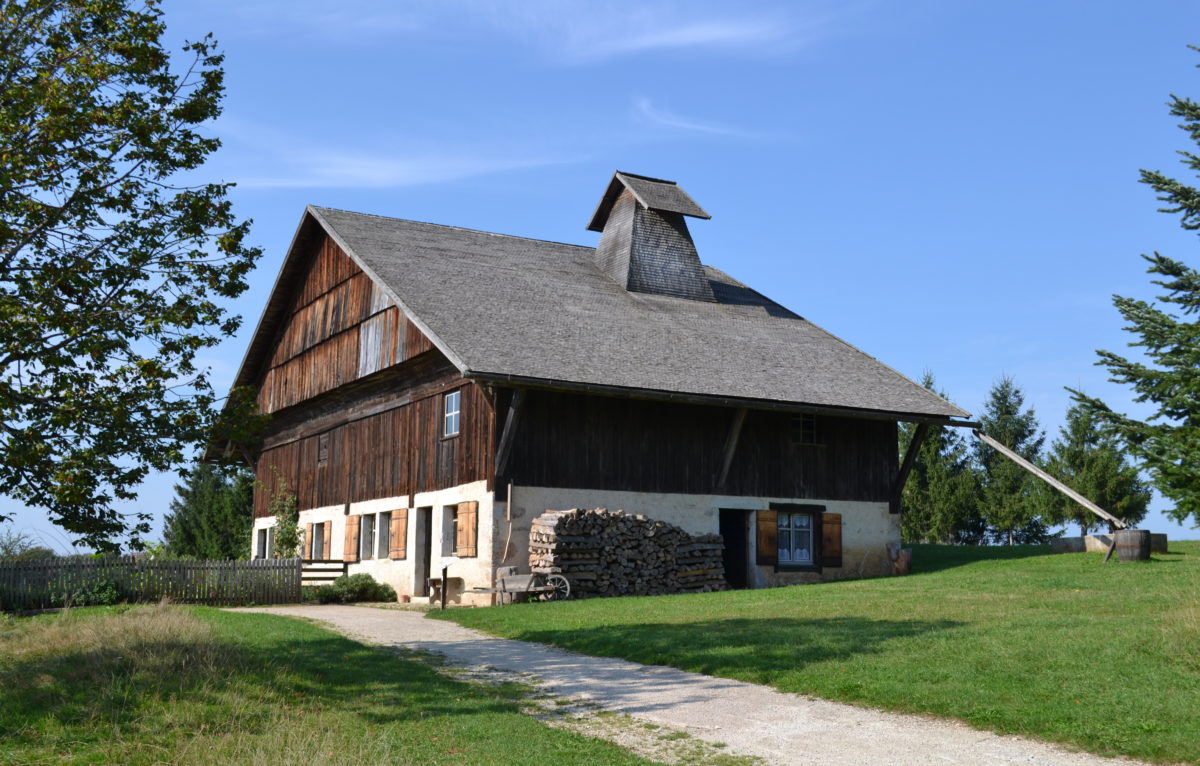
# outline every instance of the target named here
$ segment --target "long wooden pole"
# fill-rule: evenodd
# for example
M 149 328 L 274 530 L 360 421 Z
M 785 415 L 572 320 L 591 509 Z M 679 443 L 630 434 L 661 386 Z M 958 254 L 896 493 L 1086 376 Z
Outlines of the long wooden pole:
M 1126 524 L 1060 481 L 1051 476 L 1016 453 L 998 441 L 978 430 L 973 430 L 975 436 L 1017 464 L 1040 478 L 1051 486 L 1119 529 L 1127 528 Z

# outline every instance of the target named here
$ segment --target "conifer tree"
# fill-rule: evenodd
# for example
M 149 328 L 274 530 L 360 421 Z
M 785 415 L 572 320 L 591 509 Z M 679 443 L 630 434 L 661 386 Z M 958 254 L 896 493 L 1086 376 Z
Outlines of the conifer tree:
M 974 475 L 970 469 L 969 451 L 963 436 L 954 429 L 943 427 L 931 427 L 919 450 L 901 497 L 901 522 L 903 539 L 910 542 L 979 543 L 978 507 L 976 501 L 977 489 Z M 916 427 L 908 423 L 900 425 L 901 453 L 906 453 Z M 937 389 L 933 374 L 926 371 L 921 384 L 932 391 Z M 946 398 L 945 392 L 937 392 L 941 397 Z
M 1093 411 L 1081 404 L 1069 408 L 1058 438 L 1053 442 L 1044 467 L 1046 471 L 1130 526 L 1134 526 L 1146 515 L 1151 495 L 1148 485 L 1140 479 L 1138 468 L 1129 464 L 1118 440 L 1101 429 Z M 1081 535 L 1087 535 L 1092 528 L 1100 526 L 1104 521 L 1087 509 L 1058 492 L 1046 487 L 1046 518 L 1056 523 L 1072 522 L 1079 526 Z
M 200 464 L 192 470 L 184 483 L 175 486 L 177 496 L 170 504 L 171 512 L 165 517 L 164 536 L 168 549 L 173 555 L 203 559 L 244 559 L 249 557 L 253 511 L 254 476 L 245 470 L 231 470 L 208 464 Z
M 1110 380 L 1131 387 L 1135 402 L 1152 404 L 1155 410 L 1145 421 L 1115 411 L 1100 400 L 1072 390 L 1077 401 L 1090 408 L 1100 422 L 1114 433 L 1148 472 L 1156 488 L 1176 505 L 1166 512 L 1181 522 L 1190 519 L 1200 526 L 1200 304 L 1200 271 L 1156 252 L 1151 256 L 1141 256 L 1150 264 L 1147 272 L 1158 277 L 1151 282 L 1164 289 L 1161 307 L 1143 300 L 1114 295 L 1113 303 L 1137 339 L 1128 344 L 1140 350 L 1141 359 L 1127 357 L 1100 349 L 1098 364 L 1108 369 Z M 1200 232 L 1200 190 L 1158 172 L 1142 170 L 1140 181 L 1157 191 L 1157 199 L 1165 204 L 1159 211 L 1178 215 L 1182 229 Z M 1169 102 L 1171 115 L 1182 119 L 1180 126 L 1195 144 L 1200 145 L 1200 103 L 1173 95 Z M 1194 175 L 1200 175 L 1200 153 L 1181 150 L 1182 164 Z
M 1048 536 L 1046 525 L 1040 518 L 1041 504 L 1037 479 L 1023 468 L 979 440 L 974 447 L 980 486 L 980 509 L 995 541 L 1010 544 L 1043 542 Z M 1024 409 L 1024 395 L 1010 376 L 1003 376 L 993 385 L 980 420 L 983 432 L 1002 443 L 1029 461 L 1037 464 L 1045 439 L 1033 409 Z

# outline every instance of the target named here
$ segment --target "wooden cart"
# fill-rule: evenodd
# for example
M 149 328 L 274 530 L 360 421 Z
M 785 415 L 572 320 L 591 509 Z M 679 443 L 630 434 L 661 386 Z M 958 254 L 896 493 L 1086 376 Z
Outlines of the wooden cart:
M 569 599 L 571 589 L 569 581 L 561 574 L 506 574 L 497 577 L 495 588 L 478 587 L 473 589 L 475 592 L 500 594 L 499 602 L 503 604 L 512 602 L 517 595 L 525 594 L 528 600 L 556 601 Z

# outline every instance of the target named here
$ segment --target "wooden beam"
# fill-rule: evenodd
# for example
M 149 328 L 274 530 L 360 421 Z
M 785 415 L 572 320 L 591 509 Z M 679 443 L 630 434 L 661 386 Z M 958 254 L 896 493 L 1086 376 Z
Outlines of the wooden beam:
M 890 505 L 890 512 L 894 514 L 899 513 L 902 491 L 910 474 L 920 450 L 929 432 L 929 424 L 923 422 L 917 424 L 911 440 L 892 486 L 892 497 Z
M 497 449 L 495 461 L 495 477 L 502 476 L 507 467 L 516 428 L 516 424 L 520 408 L 525 395 L 525 389 L 519 388 L 514 391 L 508 410 L 505 423 Z
M 891 411 L 794 403 L 634 388 L 600 384 L 582 383 L 500 373 L 491 373 L 467 370 L 462 377 L 480 381 L 491 381 L 501 385 L 517 385 L 525 388 L 576 392 L 607 396 L 657 401 L 668 401 L 724 407 L 745 407 L 749 409 L 818 414 L 836 417 L 913 422 L 925 422 L 952 427 L 979 428 L 981 423 L 974 421 L 954 420 L 948 417 Z
M 725 445 L 722 467 L 715 486 L 719 490 L 724 488 L 743 426 L 748 412 L 747 408 L 743 407 L 736 410 Z
M 1068 486 L 1031 463 L 998 441 L 978 430 L 973 430 L 975 436 L 1011 460 L 1043 480 L 1051 486 L 1119 529 L 1124 529 L 1128 526 L 1122 521 L 1104 510 Z

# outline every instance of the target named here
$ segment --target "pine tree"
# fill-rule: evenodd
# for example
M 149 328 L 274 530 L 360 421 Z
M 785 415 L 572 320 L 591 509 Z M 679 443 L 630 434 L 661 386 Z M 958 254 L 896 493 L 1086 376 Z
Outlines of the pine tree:
M 1135 402 L 1152 404 L 1157 409 L 1144 421 L 1114 411 L 1100 400 L 1072 390 L 1076 400 L 1092 410 L 1098 420 L 1121 440 L 1146 469 L 1158 490 L 1177 505 L 1166 512 L 1181 522 L 1190 518 L 1200 525 L 1200 318 L 1200 271 L 1157 253 L 1144 257 L 1150 264 L 1147 272 L 1160 278 L 1151 281 L 1166 291 L 1160 298 L 1166 308 L 1133 298 L 1114 296 L 1114 305 L 1138 339 L 1128 345 L 1140 349 L 1145 361 L 1132 360 L 1110 351 L 1098 350 L 1098 364 L 1108 369 L 1111 381 L 1131 386 Z M 1165 205 L 1160 211 L 1179 215 L 1182 229 L 1200 231 L 1200 189 L 1188 186 L 1159 172 L 1141 170 L 1141 181 L 1152 187 Z M 1195 144 L 1200 145 L 1200 103 L 1171 96 L 1169 113 L 1184 120 L 1180 126 Z M 1200 176 L 1200 154 L 1182 151 L 1183 165 Z
M 932 426 L 920 448 L 903 491 L 901 501 L 902 514 L 901 521 L 903 539 L 910 542 L 979 543 L 978 524 L 972 522 L 978 519 L 976 478 L 969 468 L 969 453 L 965 440 L 956 429 Z M 913 424 L 902 424 L 900 434 L 902 455 L 907 451 L 915 430 Z M 936 390 L 933 374 L 926 371 L 921 384 L 931 390 Z M 937 392 L 945 399 L 945 392 Z
M 1151 495 L 1149 487 L 1141 479 L 1137 468 L 1129 464 L 1118 440 L 1101 429 L 1094 413 L 1086 406 L 1076 405 L 1069 409 L 1058 439 L 1053 442 L 1045 466 L 1045 470 L 1132 527 L 1146 515 Z M 1056 523 L 1078 523 L 1082 535 L 1087 535 L 1092 528 L 1100 526 L 1103 521 L 1090 511 L 1056 491 L 1046 488 L 1046 516 Z
M 1040 517 L 1039 488 L 1034 484 L 1038 480 L 1024 469 L 979 440 L 974 447 L 980 487 L 980 511 L 989 526 L 993 541 L 1010 544 L 1043 542 L 1048 535 L 1047 527 Z M 1004 444 L 1031 462 L 1037 463 L 1045 438 L 1032 409 L 1024 410 L 1024 396 L 1011 377 L 1003 376 L 993 385 L 980 420 L 983 432 Z
M 226 469 L 208 464 L 200 464 L 192 470 L 184 483 L 175 486 L 177 496 L 170 504 L 171 512 L 165 517 L 164 534 L 168 549 L 174 555 L 204 559 L 245 559 L 249 556 L 253 510 L 253 476 L 247 471 Z

